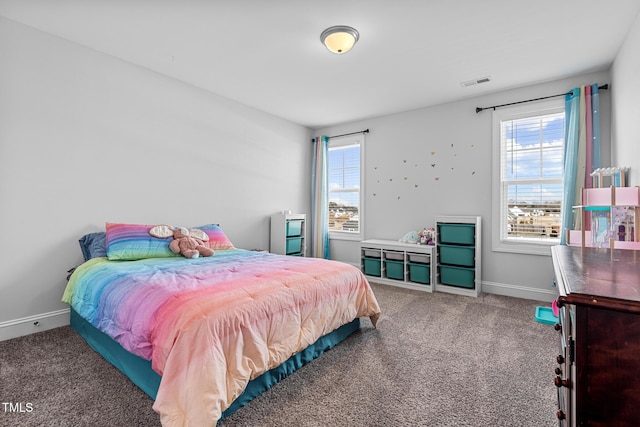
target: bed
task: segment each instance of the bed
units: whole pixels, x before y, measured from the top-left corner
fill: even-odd
[[[366,279],[359,269],[344,263],[320,259],[285,256],[235,248],[216,224],[199,227],[211,238],[205,243],[216,252],[211,257],[185,258],[166,250],[170,241],[149,237],[147,225],[107,223],[106,233],[92,233],[82,238],[80,244],[86,261],[72,272],[62,299],[71,306],[71,326],[94,348],[155,400],[154,407],[164,426],[211,426],[286,376],[346,338],[359,328],[360,317],[369,317],[375,327],[381,309]]]

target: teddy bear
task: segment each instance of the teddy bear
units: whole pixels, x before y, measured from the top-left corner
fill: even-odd
[[[188,229],[185,227],[174,227],[170,225],[158,225],[153,227],[149,230],[149,234],[155,237],[161,238],[174,237],[170,243],[169,247],[172,252],[182,255],[187,258],[197,258],[200,256],[206,257],[214,255],[214,251],[210,248],[204,245],[204,242],[209,240],[208,235],[203,231],[199,229]]]

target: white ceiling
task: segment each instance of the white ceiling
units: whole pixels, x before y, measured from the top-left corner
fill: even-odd
[[[10,19],[75,42],[314,129],[351,121],[414,109],[510,88],[608,69],[640,9],[639,0],[301,0],[0,0],[0,15]],[[360,32],[360,40],[351,52],[344,55],[333,55],[320,44],[319,35],[326,28],[334,25],[351,25]],[[491,75],[492,82],[465,88],[459,83]]]

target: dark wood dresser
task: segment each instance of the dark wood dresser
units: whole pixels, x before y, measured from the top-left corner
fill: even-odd
[[[558,304],[560,308],[559,322],[555,327],[560,333],[560,352],[557,356],[557,366],[555,370],[555,384],[558,388],[558,418],[560,427],[569,426],[635,427],[640,426],[640,251],[628,250],[555,246],[551,251],[558,292]]]

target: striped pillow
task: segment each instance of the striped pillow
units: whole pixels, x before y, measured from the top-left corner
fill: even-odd
[[[158,238],[150,235],[149,231],[154,225],[110,223],[106,222],[106,249],[108,260],[136,260],[150,258],[176,257],[182,255],[173,253],[169,247],[172,237],[168,238]]]

